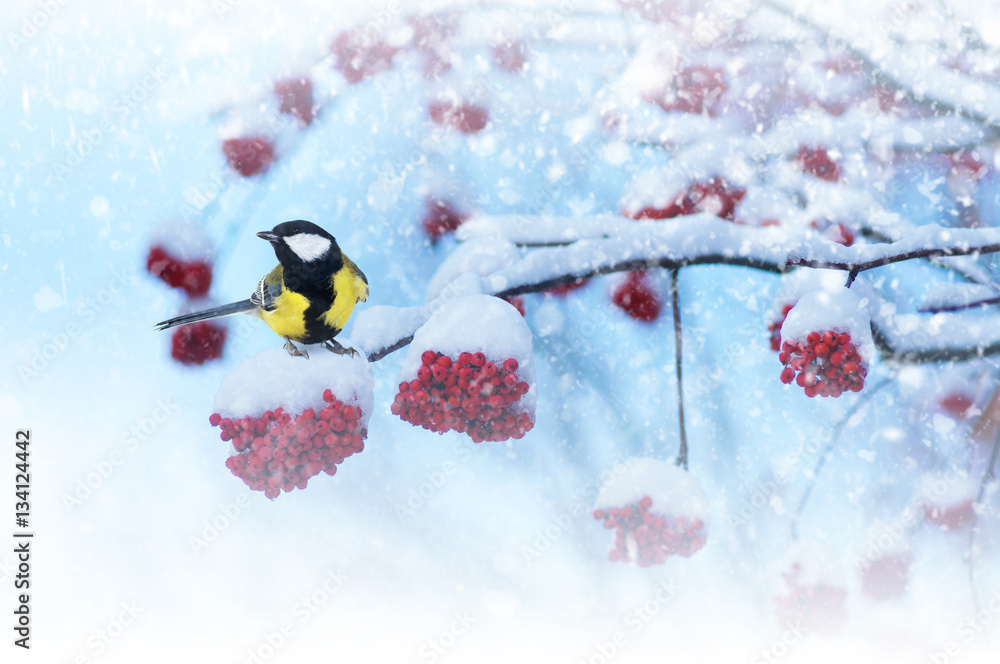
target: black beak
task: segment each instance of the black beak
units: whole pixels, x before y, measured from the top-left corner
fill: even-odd
[[[278,236],[271,232],[267,231],[257,232],[257,236],[262,239],[264,239],[272,243],[277,243],[280,239]]]

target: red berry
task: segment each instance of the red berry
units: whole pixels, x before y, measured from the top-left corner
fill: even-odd
[[[280,112],[294,115],[299,119],[303,126],[309,126],[314,118],[313,110],[314,104],[312,80],[303,76],[280,81],[275,84],[275,91],[280,101]]]
[[[185,365],[200,365],[208,361],[217,359],[221,357],[227,334],[226,328],[213,321],[202,321],[178,327],[172,334],[171,343],[171,354],[174,359]]]
[[[250,177],[265,172],[274,160],[274,146],[269,139],[259,136],[248,136],[246,137],[234,138],[224,141],[223,150],[231,167],[245,177]]]
[[[455,103],[448,101],[439,101],[430,103],[429,113],[432,120],[439,125],[450,126],[464,133],[470,134],[477,133],[487,126],[489,119],[489,111],[485,108],[473,103]]]
[[[394,56],[398,49],[378,39],[374,39],[367,29],[357,28],[337,35],[331,49],[335,56],[335,67],[341,71],[348,82],[353,84],[392,68]]]
[[[614,292],[612,297],[614,304],[623,310],[634,319],[645,322],[653,322],[659,317],[662,305],[658,296],[652,289],[651,285],[643,272],[630,272],[626,279]]]
[[[830,157],[825,148],[821,147],[813,148],[802,145],[799,149],[797,159],[798,164],[803,171],[823,180],[834,182],[840,180],[840,171],[839,167]]]

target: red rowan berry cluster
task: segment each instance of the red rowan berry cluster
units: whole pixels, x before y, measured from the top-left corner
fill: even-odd
[[[200,298],[207,294],[212,283],[213,267],[207,252],[201,257],[179,258],[177,250],[156,241],[150,249],[147,258],[147,271],[171,287],[181,289],[188,298]],[[178,327],[171,333],[171,356],[180,363],[187,365],[198,365],[221,357],[227,334],[226,326],[214,321],[204,321],[197,323]],[[197,234],[200,229],[190,228],[182,232]]]
[[[399,49],[383,40],[374,38],[363,29],[359,28],[338,33],[330,47],[335,59],[334,68],[339,69],[349,84],[355,84],[392,68],[394,59]]]
[[[211,285],[212,279],[212,266],[210,262],[205,260],[183,260],[171,254],[169,250],[160,245],[155,245],[150,249],[147,259],[147,271],[152,275],[158,277],[172,288],[182,288],[190,297],[200,297],[206,295]]]
[[[334,475],[338,464],[351,455],[362,451],[367,431],[362,424],[362,412],[357,406],[345,404],[334,397],[329,389],[322,394],[326,405],[318,412],[310,407],[294,417],[280,407],[256,417],[246,417],[239,419],[223,418],[217,413],[210,416],[210,423],[221,428],[221,440],[232,442],[237,453],[227,459],[226,464],[233,474],[242,479],[252,490],[263,491],[268,498],[274,499],[283,491],[306,488],[308,480],[322,472]]]
[[[770,346],[773,351],[778,352],[781,350],[781,338],[780,331],[784,322],[794,305],[792,304],[785,304],[782,308],[781,318],[768,324],[768,330],[770,333]]]
[[[223,151],[231,168],[245,177],[251,177],[266,172],[275,159],[275,145],[267,136],[245,136],[227,139],[223,143]]]
[[[779,359],[785,367],[780,376],[782,382],[788,384],[794,382],[804,388],[806,396],[840,397],[846,391],[858,392],[863,388],[867,370],[856,346],[852,343],[850,334],[843,332],[827,331],[809,333],[805,342],[786,341],[782,343]]]
[[[408,423],[441,433],[450,430],[466,433],[476,442],[506,440],[510,438],[519,439],[534,426],[529,414],[525,412],[515,414],[510,407],[529,391],[529,384],[517,377],[518,361],[510,357],[500,365],[489,362],[482,352],[461,352],[457,361],[430,349],[422,354],[422,364],[414,380],[400,383],[399,390],[390,411]]]
[[[275,92],[280,102],[280,112],[284,114],[291,114],[296,116],[304,127],[309,126],[314,118],[314,100],[312,79],[305,77],[298,77],[279,81],[275,85]]]
[[[640,566],[645,567],[655,564],[663,564],[669,555],[688,557],[702,548],[706,540],[703,521],[697,518],[691,519],[682,516],[673,518],[661,516],[649,511],[653,500],[647,496],[636,503],[620,508],[598,509],[593,512],[594,518],[601,521],[606,529],[616,529],[615,547],[609,554],[609,560],[627,562],[631,559],[628,547],[630,537],[636,545],[635,562]]]
[[[803,171],[823,180],[834,182],[840,180],[840,169],[837,163],[833,161],[824,147],[809,147],[804,145],[799,147],[796,162]]]
[[[872,560],[867,558],[861,572],[862,591],[866,596],[879,600],[891,599],[900,596],[906,591],[909,575],[909,569],[912,562],[912,555],[908,552],[886,553]]]
[[[612,294],[613,303],[627,313],[631,317],[642,322],[653,322],[658,318],[661,312],[662,304],[650,281],[643,271],[633,271],[628,273],[626,280],[619,285]]]
[[[456,230],[469,217],[468,213],[459,209],[448,201],[435,198],[428,198],[425,202],[425,214],[422,221],[422,227],[432,242],[437,242],[440,237],[449,232]]]
[[[678,194],[672,201],[662,208],[646,207],[631,215],[634,219],[664,219],[693,214],[699,212],[709,213],[730,221],[734,221],[736,208],[746,194],[745,190],[732,184],[720,177],[715,177],[707,181],[694,182],[689,189]]]
[[[185,365],[200,365],[207,361],[221,358],[227,335],[227,328],[212,321],[202,321],[196,323],[180,326],[173,333],[171,339],[171,354],[174,359]]]
[[[667,84],[658,91],[644,95],[647,101],[658,104],[666,112],[676,111],[688,113],[715,115],[714,107],[728,89],[723,69],[704,66],[691,66],[678,71]]]
[[[453,127],[466,134],[474,134],[484,129],[489,121],[489,112],[487,108],[470,102],[454,103],[450,101],[436,101],[429,104],[429,113],[431,118],[436,124]]]

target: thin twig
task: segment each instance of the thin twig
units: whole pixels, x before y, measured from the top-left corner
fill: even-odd
[[[676,464],[686,470],[688,469],[688,449],[686,433],[683,396],[682,363],[682,328],[678,288],[679,268],[674,267],[670,271],[671,286],[670,287],[672,303],[675,340],[675,362],[677,382],[677,393],[680,444]]]
[[[885,386],[894,379],[894,376],[888,376],[866,393],[859,397],[843,417],[834,427],[832,436],[820,455],[811,476],[807,477],[808,483],[797,507],[790,525],[792,538],[798,540],[798,523],[801,515],[810,497],[815,484],[828,456],[832,451],[846,425],[853,416],[862,406],[866,404]]]

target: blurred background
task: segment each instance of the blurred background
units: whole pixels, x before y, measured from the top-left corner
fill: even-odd
[[[3,304],[0,406],[8,453],[3,487],[13,487],[15,429],[32,429],[32,651],[3,643],[4,661],[385,662],[992,661],[1000,647],[1000,549],[995,482],[983,485],[973,545],[970,518],[994,437],[974,438],[996,386],[996,360],[891,367],[874,360],[868,380],[876,395],[811,400],[782,384],[766,326],[782,280],[773,274],[732,266],[694,266],[681,272],[690,471],[707,495],[712,517],[705,549],[648,569],[607,560],[614,536],[590,516],[601,478],[630,457],[674,458],[679,442],[668,275],[649,271],[638,288],[624,273],[592,279],[579,288],[523,295],[518,302],[534,335],[539,402],[534,429],[521,440],[476,444],[458,432],[437,436],[391,415],[403,352],[374,363],[375,407],[363,453],[273,502],[248,488],[224,466],[232,448],[208,422],[221,380],[244,359],[280,342],[264,325],[243,316],[186,343],[152,325],[193,307],[244,299],[274,262],[273,251],[253,234],[290,219],[310,219],[330,231],[371,281],[371,305],[418,306],[436,269],[457,246],[454,231],[469,215],[618,215],[635,200],[670,198],[671,192],[643,185],[642,175],[670,164],[674,146],[701,141],[725,152],[726,138],[774,127],[780,117],[840,116],[855,105],[891,128],[896,120],[931,118],[909,151],[876,145],[836,148],[837,131],[802,130],[829,148],[851,186],[912,225],[996,226],[997,187],[991,122],[934,125],[934,115],[851,62],[826,34],[758,2],[462,2],[11,1],[5,5],[0,63],[0,300]],[[885,1],[801,8],[837,35],[860,23],[983,82],[987,117],[1000,65],[996,11],[972,2]],[[926,264],[887,267],[880,275],[910,312],[948,274]],[[795,562],[821,567],[809,583],[834,597],[781,609]],[[209,274],[170,284],[148,268],[155,249],[204,265]],[[833,241],[876,241],[863,221],[843,219],[810,226]],[[14,606],[12,546],[0,553],[0,603]],[[886,577],[867,578],[857,563],[884,532],[890,543],[876,546]],[[946,482],[931,515],[911,507],[934,481]],[[640,310],[621,305],[623,288],[654,303]],[[661,77],[680,61],[689,80]],[[811,489],[793,534],[791,518]],[[976,263],[992,279],[992,258]],[[823,553],[795,553],[804,541]]]

